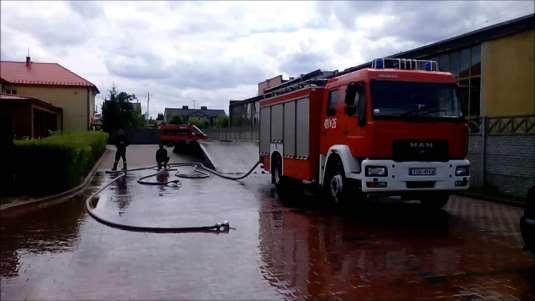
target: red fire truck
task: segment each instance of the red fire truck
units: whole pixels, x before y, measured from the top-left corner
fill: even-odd
[[[162,124],[160,127],[160,143],[169,146],[176,146],[182,144],[189,144],[193,142],[197,142],[199,140],[203,140],[207,139],[207,135],[194,125],[184,124],[177,125],[175,124]]]
[[[260,128],[259,155],[265,169],[271,172],[273,183],[281,190],[293,179],[305,183],[318,183],[332,202],[353,201],[354,196],[365,197],[381,194],[419,200],[429,208],[440,208],[446,204],[451,192],[468,189],[470,177],[470,163],[467,159],[467,127],[463,118],[461,105],[457,96],[456,80],[452,74],[438,71],[438,64],[434,61],[386,58],[373,60],[371,67],[350,72],[343,72],[326,79],[300,82],[280,89],[274,88],[260,102]]]

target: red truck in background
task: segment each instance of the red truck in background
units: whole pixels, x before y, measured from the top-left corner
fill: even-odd
[[[189,144],[193,142],[197,142],[199,140],[207,140],[207,135],[194,125],[186,124],[182,124],[178,125],[174,124],[162,124],[160,127],[160,143],[161,143],[167,146],[175,146],[183,144]]]
[[[457,94],[456,80],[452,73],[438,72],[438,64],[434,61],[384,58],[373,60],[371,67],[344,74],[335,75],[327,79],[304,82],[278,90],[273,87],[260,103],[260,127],[259,156],[265,169],[271,172],[273,183],[281,190],[293,179],[305,183],[318,183],[333,203],[345,201],[357,201],[354,196],[366,197],[381,194],[419,200],[428,208],[441,208],[447,203],[450,192],[468,189],[470,177],[470,163],[467,159],[467,128]]]

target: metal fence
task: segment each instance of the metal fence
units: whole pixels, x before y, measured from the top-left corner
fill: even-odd
[[[470,134],[500,135],[535,135],[535,115],[516,115],[518,116],[495,117],[480,117],[468,119]]]
[[[227,141],[247,141],[258,142],[259,133],[258,128],[244,127],[231,127],[227,128],[212,128],[203,130],[208,136],[211,140],[212,139]]]
[[[525,196],[529,188],[535,184],[535,115],[521,115],[523,116],[489,117],[472,118],[468,120],[469,128],[469,149],[468,154],[472,167],[472,186],[490,186],[504,193],[519,196]]]

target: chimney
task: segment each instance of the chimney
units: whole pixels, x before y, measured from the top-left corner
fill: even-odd
[[[207,110],[207,106],[201,106],[201,110]]]
[[[26,59],[26,66],[29,67],[30,67],[31,61],[31,60],[30,56],[27,56]]]
[[[187,105],[183,105],[182,108],[182,109],[187,110],[189,107]]]

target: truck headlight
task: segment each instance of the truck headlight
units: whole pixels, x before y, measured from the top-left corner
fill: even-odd
[[[455,171],[455,175],[458,176],[469,176],[470,172],[470,166],[457,166]]]
[[[387,168],[383,166],[366,166],[365,173],[365,175],[370,177],[372,176],[385,177],[388,175],[387,170]]]

